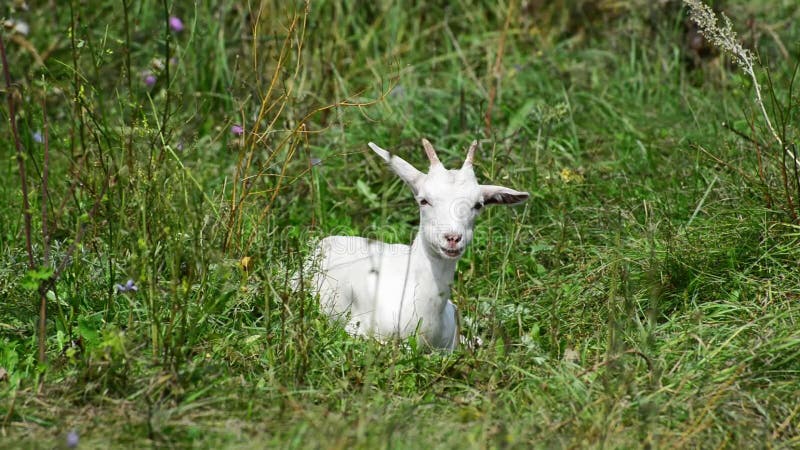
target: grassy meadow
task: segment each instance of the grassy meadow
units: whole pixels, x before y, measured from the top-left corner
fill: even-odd
[[[463,0],[434,2],[262,1],[12,0],[0,6],[4,55],[0,136],[0,441],[1,448],[665,448],[798,448],[800,441],[800,176],[796,165],[800,103],[794,79],[800,59],[800,7],[795,0],[719,0],[713,5],[728,16],[741,44],[760,60],[750,75],[736,58],[701,36],[681,1]],[[410,243],[418,223],[417,207],[406,188],[365,145],[369,140],[425,168],[421,137],[432,140],[446,166],[460,164],[471,140],[480,139],[475,171],[480,181],[531,192],[530,201],[516,208],[486,208],[479,219],[473,243],[460,262],[452,295],[461,312],[465,335],[483,339],[483,346],[447,354],[426,352],[414,340],[385,344],[352,337],[322,316],[311,294],[291,291],[288,281],[316,239],[336,233]]]

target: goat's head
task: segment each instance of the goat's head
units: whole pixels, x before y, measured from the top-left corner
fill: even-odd
[[[430,142],[423,138],[422,143],[430,163],[428,174],[423,173],[401,158],[394,155],[370,142],[369,147],[387,162],[395,173],[410,187],[420,208],[420,233],[424,244],[432,254],[445,259],[459,259],[473,237],[474,221],[483,206],[494,204],[512,205],[525,201],[530,194],[499,186],[478,184],[473,168],[473,159],[477,141],[472,142],[462,167],[457,170],[449,170],[444,168]]]

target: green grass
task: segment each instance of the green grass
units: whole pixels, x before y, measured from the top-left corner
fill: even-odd
[[[726,58],[712,55],[692,65],[684,14],[677,1],[654,7],[650,2],[489,2],[468,0],[423,6],[384,2],[356,5],[341,1],[298,2],[165,2],[186,28],[169,32],[160,2],[66,2],[57,15],[33,1],[29,12],[6,4],[0,15],[30,24],[27,37],[3,31],[13,85],[2,91],[14,98],[30,204],[33,268],[28,263],[22,192],[7,101],[2,113],[0,217],[0,428],[2,447],[63,447],[71,429],[80,435],[80,448],[137,447],[265,448],[597,448],[792,448],[800,445],[800,270],[799,224],[782,190],[780,150],[772,148],[752,102],[752,85]],[[422,136],[432,140],[445,164],[458,164],[472,138],[483,140],[475,171],[480,179],[531,192],[524,207],[483,211],[471,248],[460,263],[453,294],[468,334],[482,337],[484,346],[451,354],[425,353],[411,341],[384,345],[350,336],[320,315],[313,297],[290,291],[287,280],[309,250],[307,241],[335,233],[372,236],[392,242],[410,242],[417,223],[416,208],[404,186],[365,147],[370,140],[423,167]],[[795,2],[730,2],[723,3],[746,44],[757,48],[772,77],[768,107],[779,126],[796,122],[797,101],[790,87],[800,35],[789,23],[800,18]],[[44,364],[38,361],[40,296],[47,304]],[[32,137],[47,126],[49,167],[44,169],[45,145]],[[767,174],[759,178],[757,151],[750,139],[760,141]],[[133,279],[139,291],[119,294],[113,285]],[[784,142],[797,142],[796,130],[786,127]],[[146,72],[158,77],[152,88],[143,84]],[[244,125],[242,137],[230,133],[233,124]],[[48,195],[42,215],[44,173]]]

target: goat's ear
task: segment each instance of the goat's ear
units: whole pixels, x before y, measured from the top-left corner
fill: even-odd
[[[384,160],[399,177],[411,187],[415,194],[418,189],[418,185],[424,177],[423,173],[401,158],[392,154],[369,141],[368,146]]]
[[[489,185],[480,185],[482,198],[485,205],[496,204],[513,205],[521,203],[529,198],[529,192],[521,192],[501,186]]]

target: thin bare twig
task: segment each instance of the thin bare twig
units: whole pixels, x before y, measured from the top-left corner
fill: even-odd
[[[16,122],[16,102],[13,96],[12,84],[4,41],[2,35],[0,35],[0,56],[2,59],[3,69],[3,73],[5,80],[7,99],[9,107],[9,118],[15,145],[17,162],[19,171],[22,194],[24,225],[24,230],[26,242],[26,248],[28,256],[29,268],[33,269],[35,264],[32,247],[31,232],[31,214],[28,196],[28,191],[23,150]]]
[[[514,11],[516,1],[511,1],[509,4],[503,29],[500,36],[497,53],[493,69],[492,74],[495,79],[490,88],[489,94],[488,105],[484,119],[487,135],[490,135],[492,127],[491,122],[492,114],[497,94],[502,78],[501,68],[504,54],[506,38]]]
[[[46,98],[42,97],[42,104],[43,128],[44,150],[42,176],[41,196],[42,200],[41,209],[42,220],[43,258],[43,267],[49,267],[50,253],[50,242],[47,222],[48,184],[49,160],[49,135],[46,107]],[[46,334],[47,300],[44,283],[39,287],[40,303],[39,332],[39,362],[44,363],[46,356],[46,347],[44,338]]]
[[[170,21],[168,5],[167,0],[163,0],[163,5],[165,32],[165,38],[164,61],[166,62],[164,65],[165,87],[165,101],[162,118],[161,126],[159,133],[162,137],[162,141],[169,142],[165,135],[167,131],[167,127],[170,109],[170,64],[171,52],[170,45],[171,37],[169,20]],[[161,155],[163,156],[163,150]]]

